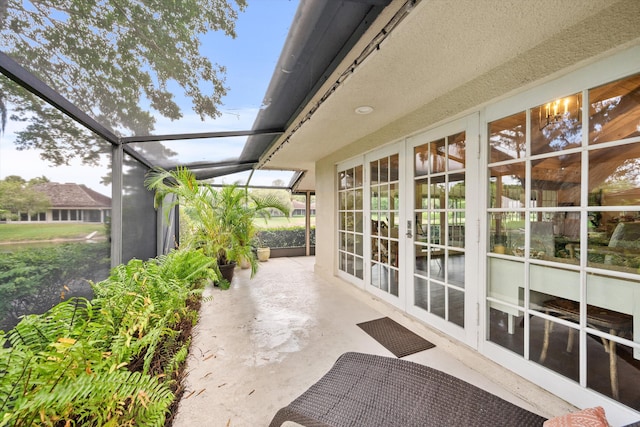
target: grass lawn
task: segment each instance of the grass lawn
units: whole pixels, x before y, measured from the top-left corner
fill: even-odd
[[[83,238],[97,230],[99,236],[105,237],[105,225],[100,223],[59,223],[53,224],[47,223],[45,224],[0,224],[0,242],[18,242],[42,240],[64,239]]]

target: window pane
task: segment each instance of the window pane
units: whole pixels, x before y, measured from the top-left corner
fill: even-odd
[[[558,99],[536,107],[531,110],[531,145],[532,155],[535,155],[566,150],[572,148],[580,147],[582,142],[582,120],[581,116],[582,98],[581,94],[576,94],[567,97]]]
[[[430,203],[429,208],[436,209],[445,209],[445,203],[446,185],[444,176],[431,177],[430,196]]]
[[[445,294],[446,288],[442,285],[431,281],[430,286],[430,303],[431,313],[442,318],[445,318]]]
[[[446,158],[445,139],[441,139],[430,143],[430,149],[431,153],[430,157],[431,163],[431,172],[433,173],[446,172]]]
[[[379,182],[384,183],[388,182],[389,180],[389,159],[385,157],[379,160]]]
[[[415,191],[415,209],[428,209],[428,181],[425,177],[425,179],[420,179],[415,181],[414,185]]]
[[[448,292],[448,305],[449,321],[459,326],[464,327],[464,292],[449,287]]]
[[[524,276],[524,263],[516,261],[494,258],[489,258],[489,271],[488,296],[495,298],[502,301],[515,305],[523,306],[524,302],[521,297],[520,290],[524,288],[525,277]]]
[[[423,310],[428,310],[428,284],[427,280],[419,277],[414,277],[414,305],[418,307],[425,309]]]
[[[519,208],[524,207],[525,187],[524,189],[525,181],[524,177],[525,167],[524,162],[489,168],[490,178],[490,208]]]
[[[627,206],[640,204],[640,143],[634,143],[614,148],[593,150],[589,152],[589,206]]]
[[[465,131],[457,134],[448,137],[448,169],[449,171],[461,169],[465,168],[466,140],[466,135]]]
[[[488,331],[488,340],[524,357],[524,329],[517,326],[525,323],[525,318],[524,313],[501,304],[494,302],[488,302],[488,308],[489,318],[487,327]]]
[[[490,163],[500,162],[507,160],[524,158],[526,151],[526,112],[521,112],[505,118],[489,123],[489,145],[490,149],[489,158]]]
[[[414,148],[415,166],[415,170],[414,172],[415,176],[423,176],[429,174],[429,144],[424,144]]]
[[[580,202],[581,172],[581,153],[546,158],[537,160],[532,160],[532,181],[531,185],[532,191],[532,199],[537,199],[536,207],[579,206]]]
[[[589,144],[595,144],[640,136],[640,73],[633,76],[589,90],[589,97],[590,103],[589,110]]]
[[[363,183],[363,167],[364,166],[360,165],[355,168],[354,174],[355,184],[356,187],[362,187]]]
[[[353,172],[352,168],[347,170],[339,173],[339,189],[342,190],[347,189],[352,187],[353,179]]]
[[[525,216],[525,212],[518,212],[512,211],[510,212],[493,212],[489,214],[489,234],[490,238],[489,243],[489,250],[494,253],[520,256],[524,256],[525,244],[524,234]]]
[[[465,256],[464,252],[448,249],[447,252],[446,263],[447,275],[448,283],[459,287],[464,288],[465,284]]]
[[[637,274],[640,270],[640,222],[614,222],[621,219],[626,219],[626,214],[640,218],[640,212],[592,212],[589,218],[599,218],[599,227],[591,227],[589,233],[587,255],[587,266],[627,272]]]
[[[580,347],[577,343],[579,338],[578,331],[574,328],[552,321],[533,316],[530,320],[530,354],[531,360],[540,364],[566,377],[575,381],[579,381],[579,359]]]
[[[399,176],[399,156],[400,155],[396,154],[389,157],[389,169],[390,167],[389,176],[390,181],[397,181]]]

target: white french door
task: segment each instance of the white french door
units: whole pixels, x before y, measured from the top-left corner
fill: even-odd
[[[404,214],[402,210],[403,190],[403,176],[401,167],[404,157],[401,151],[404,147],[401,142],[376,151],[365,156],[364,166],[366,174],[365,204],[367,220],[364,227],[368,236],[366,264],[365,285],[368,291],[398,307],[404,309],[406,289],[403,285],[402,259],[404,254],[404,249],[401,245],[401,225]]]
[[[409,213],[407,224],[411,223],[411,238],[405,238],[405,270],[407,274],[407,294],[406,311],[475,348],[478,343],[478,289],[481,283],[478,271],[479,249],[479,214],[480,210],[478,168],[478,115],[473,115],[407,139],[405,168],[408,191],[404,210]]]

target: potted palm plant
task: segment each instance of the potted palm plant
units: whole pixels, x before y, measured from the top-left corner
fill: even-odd
[[[252,251],[251,242],[256,233],[255,218],[269,218],[271,209],[275,209],[288,216],[288,207],[275,197],[267,195],[259,197],[234,185],[226,185],[219,189],[198,182],[194,173],[187,168],[180,168],[168,171],[161,168],[154,168],[146,175],[145,184],[148,189],[155,191],[155,203],[156,209],[168,195],[174,195],[173,201],[167,205],[167,212],[179,204],[183,207],[183,211],[190,219],[191,228],[185,235],[182,245],[201,250],[206,254],[216,259],[218,271],[229,283],[233,276],[233,269],[240,260],[248,260],[251,268],[251,278],[257,273],[258,263]]]

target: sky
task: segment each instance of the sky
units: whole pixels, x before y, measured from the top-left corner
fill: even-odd
[[[176,100],[183,109],[183,118],[174,122],[158,116],[154,134],[167,134],[251,129],[252,125],[261,105],[298,5],[298,0],[248,0],[247,9],[240,15],[236,25],[237,39],[231,39],[221,34],[212,33],[203,38],[202,53],[214,62],[227,67],[226,86],[230,88],[220,108],[223,114],[219,119],[203,121],[190,109],[190,105],[183,99]],[[71,161],[69,166],[52,167],[40,159],[40,153],[35,150],[16,151],[14,143],[15,134],[23,124],[9,121],[4,133],[0,135],[0,180],[10,175],[18,175],[27,180],[44,175],[54,182],[70,182],[84,184],[96,191],[111,197],[111,188],[99,183],[109,170],[108,158],[104,158],[100,167],[83,166],[79,161]],[[222,139],[213,144],[198,142],[181,144],[177,141],[164,143],[171,149],[179,152],[179,159],[183,161],[200,160],[206,158],[228,158],[239,155],[238,144],[225,144]]]

